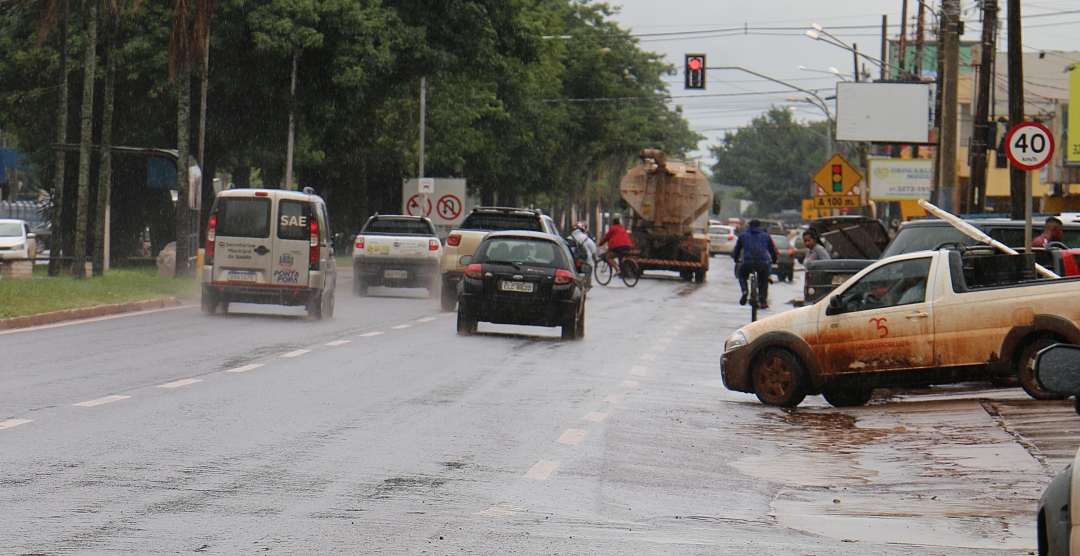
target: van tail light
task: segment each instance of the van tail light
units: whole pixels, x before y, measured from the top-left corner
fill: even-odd
[[[560,269],[556,271],[554,279],[554,284],[560,286],[564,285],[568,285],[572,283],[574,279],[573,275],[569,272],[565,270]]]
[[[482,279],[482,264],[471,264],[466,268],[465,273],[466,277],[478,280]]]
[[[430,239],[429,242],[429,251],[437,251],[439,248],[441,244],[439,240],[434,239]]]
[[[355,240],[355,244],[354,249],[363,250],[365,247],[365,236],[357,236]]]
[[[460,244],[461,236],[457,234],[450,234],[447,239],[447,245],[456,247]]]
[[[313,216],[309,221],[310,238],[309,249],[309,270],[318,270],[319,258],[319,242],[320,242],[318,221]]]
[[[790,256],[794,256],[794,249],[789,247],[787,250],[789,255]]]
[[[205,249],[205,260],[207,264],[212,264],[212,260],[214,256],[215,250],[217,216],[216,212],[209,217]]]
[[[735,236],[734,235],[730,235],[727,237],[728,241],[732,241],[735,240]]]

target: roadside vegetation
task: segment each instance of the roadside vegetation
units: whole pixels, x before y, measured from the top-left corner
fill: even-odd
[[[156,268],[109,270],[102,276],[78,281],[62,278],[35,277],[29,280],[0,280],[0,319],[37,314],[46,312],[168,297],[195,299],[199,292],[199,283],[195,280],[188,280],[158,277]]]

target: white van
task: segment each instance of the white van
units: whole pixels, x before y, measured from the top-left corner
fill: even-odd
[[[333,316],[336,282],[336,268],[325,202],[308,187],[303,193],[283,190],[235,189],[222,191],[216,199],[209,219],[205,258],[202,275],[202,311],[213,315],[220,306],[224,314],[232,302],[305,306],[310,317],[317,319]]]

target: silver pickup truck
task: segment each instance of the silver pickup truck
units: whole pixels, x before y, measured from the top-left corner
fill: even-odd
[[[443,246],[429,218],[400,215],[376,215],[370,218],[354,241],[353,258],[354,280],[354,293],[358,296],[366,296],[370,286],[426,288],[431,298],[438,296],[440,291],[439,268],[443,253]]]

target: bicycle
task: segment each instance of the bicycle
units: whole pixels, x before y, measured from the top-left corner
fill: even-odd
[[[621,279],[627,287],[632,287],[636,286],[641,274],[640,268],[636,261],[628,257],[623,257],[619,259]],[[595,277],[598,284],[605,286],[609,284],[614,274],[614,269],[610,262],[605,258],[600,258],[595,267]]]
[[[748,289],[749,303],[751,307],[751,322],[755,322],[757,320],[759,307],[760,305],[757,272],[751,272],[748,277]]]

